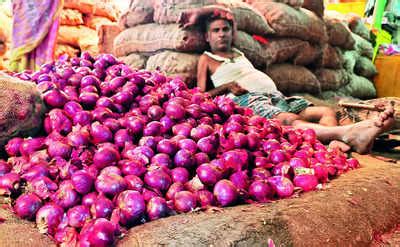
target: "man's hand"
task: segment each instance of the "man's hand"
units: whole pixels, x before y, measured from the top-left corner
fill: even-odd
[[[248,93],[248,91],[240,86],[239,84],[235,82],[231,82],[229,87],[229,91],[235,95],[236,96],[238,96]]]

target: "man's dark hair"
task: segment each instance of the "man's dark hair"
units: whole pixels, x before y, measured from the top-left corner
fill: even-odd
[[[209,16],[209,17],[205,19],[204,24],[202,28],[202,30],[204,33],[208,32],[210,27],[211,23],[217,20],[223,20],[228,22],[231,28],[233,28],[233,20],[231,20],[224,18],[220,16]]]

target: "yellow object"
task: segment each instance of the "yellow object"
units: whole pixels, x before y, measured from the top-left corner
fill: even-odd
[[[375,86],[377,90],[377,97],[400,97],[400,56],[391,56],[379,55],[376,57],[375,64],[378,71],[378,75],[374,79]]]
[[[355,13],[361,16],[361,17],[364,16],[364,12],[366,4],[366,1],[354,1],[356,2],[346,3],[335,3],[327,4],[326,6],[326,10],[333,10],[339,12],[343,14],[352,13],[350,12]]]
[[[391,34],[386,31],[382,29],[381,30],[377,30],[376,39],[376,44],[374,48],[374,55],[372,61],[374,61],[375,60],[377,55],[379,51],[379,48],[381,44],[391,44],[392,38]]]

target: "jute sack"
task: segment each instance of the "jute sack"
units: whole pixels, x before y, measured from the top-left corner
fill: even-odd
[[[322,57],[318,58],[315,64],[318,67],[322,67],[334,69],[338,69],[343,68],[343,58],[340,49],[336,47],[332,47],[331,45],[327,44],[326,44],[322,46]]]
[[[82,51],[87,51],[94,55],[99,54],[99,40],[98,33],[94,30],[85,26],[81,25],[77,26],[71,26],[61,25],[59,29],[58,37],[57,38],[57,42],[63,44],[67,44],[80,49]]]
[[[293,63],[296,65],[308,65],[312,64],[321,56],[322,52],[321,47],[317,45],[313,45],[308,42],[305,42],[303,48],[299,50],[299,51],[295,57],[294,56]]]
[[[377,74],[378,72],[375,65],[374,64],[370,59],[363,56],[359,56],[356,62],[355,66],[355,70],[354,70],[356,74],[367,78],[371,78]]]
[[[113,21],[117,21],[119,17],[119,11],[115,6],[114,4],[108,1],[107,2],[99,0],[64,0],[64,8],[76,9],[85,14],[92,14],[94,15],[107,17]]]
[[[343,66],[346,70],[348,72],[353,73],[354,71],[355,66],[356,62],[360,56],[358,52],[355,50],[344,50],[343,52],[342,50],[343,62]]]
[[[6,141],[15,136],[26,135],[32,135],[39,130],[45,110],[44,104],[34,83],[23,81],[17,78],[9,76],[1,72],[0,73],[0,102],[1,106],[0,115],[0,145],[4,145]]]
[[[237,31],[234,41],[234,46],[244,53],[246,57],[250,60],[255,67],[262,69],[264,69],[268,61],[271,60],[269,54],[267,54],[265,49],[258,41],[254,40],[252,36],[242,31]]]
[[[303,3],[302,7],[311,11],[315,13],[317,16],[322,17],[324,16],[324,0],[304,0]]]
[[[84,18],[84,25],[91,28],[92,29],[97,30],[103,25],[111,25],[116,23],[112,21],[106,17],[91,15],[86,15]]]
[[[154,52],[163,49],[167,49],[185,52],[203,52],[206,48],[206,44],[203,33],[195,29],[182,29],[176,24],[161,25],[153,23],[149,24],[139,25],[122,31],[114,40],[114,51],[116,56],[124,56],[136,52]]]
[[[130,6],[128,11],[121,15],[119,19],[119,23],[121,27],[123,29],[136,26],[137,25],[149,23],[153,22],[154,8],[153,4],[154,6],[153,0],[131,0]]]
[[[323,68],[314,71],[314,73],[319,81],[321,86],[321,90],[325,91],[326,90],[336,90],[341,87],[349,83],[349,78],[348,74],[345,69],[335,70]]]
[[[344,22],[336,18],[325,17],[324,20],[327,28],[328,36],[329,38],[328,43],[333,46],[338,46],[345,49],[350,50],[354,49],[355,43],[355,41],[351,33],[351,31]]]
[[[291,7],[285,4],[269,2],[268,3],[262,2],[256,2],[251,5],[261,12],[275,32],[275,36],[288,37],[293,37],[317,43],[325,43],[328,39],[328,38],[324,22],[311,11],[301,8],[298,10]]]
[[[69,56],[70,57],[74,57],[78,56],[79,52],[80,52],[79,49],[76,48],[72,46],[63,44],[58,44],[56,45],[55,54],[55,59],[57,59],[61,56],[65,54]]]
[[[266,69],[266,74],[271,77],[275,83],[278,89],[283,93],[289,95],[296,93],[303,93],[318,94],[321,92],[321,88],[320,83],[316,77],[311,71],[306,68],[302,66],[298,66],[289,64],[278,64],[274,65]]]
[[[372,45],[369,41],[354,33],[352,33],[353,37],[355,40],[355,47],[357,51],[361,56],[365,56],[371,59],[372,59],[374,53],[374,49]]]
[[[136,53],[132,53],[126,56],[120,57],[118,59],[122,61],[122,62],[126,64],[131,68],[137,70],[144,69],[146,66],[146,64],[148,57],[141,54]]]
[[[373,83],[366,78],[364,77],[359,76],[355,74],[349,74],[349,83],[346,85],[338,89],[337,91],[342,94],[353,97],[361,99],[370,99],[376,97],[376,90]]]
[[[85,22],[83,22],[83,17],[82,13],[77,10],[71,9],[63,9],[61,13],[60,20],[60,24],[63,25],[70,25],[74,26],[77,25],[81,25]]]
[[[149,57],[146,66],[146,70],[154,71],[158,69],[163,72],[167,75],[171,77],[179,77],[185,81],[190,88],[196,86],[197,70],[197,66],[200,55],[196,54],[183,53],[171,51],[165,51]]]
[[[363,22],[360,16],[350,13],[345,16],[347,20],[349,28],[350,28],[352,32],[358,35],[366,40],[371,40],[370,36],[370,32],[369,30]]]
[[[99,26],[97,30],[99,39],[99,43],[98,45],[100,54],[101,53],[113,53],[114,49],[113,50],[114,41],[115,37],[121,32],[120,26],[115,23],[113,24],[103,25]]]

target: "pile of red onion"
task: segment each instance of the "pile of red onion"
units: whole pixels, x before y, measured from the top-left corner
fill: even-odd
[[[84,52],[80,58],[62,59],[52,64],[43,65],[39,72],[15,74],[21,79],[35,81],[49,109],[43,124],[45,135],[32,138],[12,138],[4,148],[9,156],[8,161],[0,161],[0,194],[16,196],[12,207],[19,217],[35,221],[39,230],[50,235],[58,242],[72,245],[78,243],[82,246],[110,246],[122,232],[133,226],[178,213],[190,212],[195,209],[216,206],[222,207],[255,202],[266,202],[292,196],[296,186],[307,192],[316,189],[318,185],[348,170],[360,166],[357,161],[336,150],[329,150],[317,140],[313,130],[296,130],[255,115],[248,109],[238,107],[231,99],[224,97],[211,98],[197,89],[190,89],[178,78],[169,78],[156,71],[134,71],[107,53],[94,58]]]

